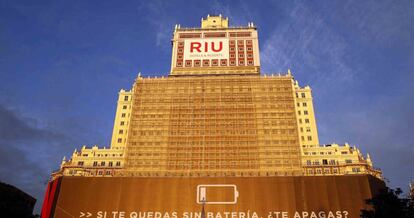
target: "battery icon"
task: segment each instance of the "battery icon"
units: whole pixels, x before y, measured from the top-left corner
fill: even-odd
[[[239,193],[235,184],[203,184],[197,186],[197,203],[200,204],[236,204],[239,196]]]

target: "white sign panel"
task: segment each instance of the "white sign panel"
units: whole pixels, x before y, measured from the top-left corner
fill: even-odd
[[[190,40],[185,40],[184,45],[184,60],[193,60],[214,59],[229,59],[229,39],[188,39]]]

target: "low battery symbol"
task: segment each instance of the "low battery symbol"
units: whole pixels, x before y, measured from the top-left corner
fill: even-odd
[[[236,204],[239,196],[239,193],[235,184],[203,184],[197,186],[197,203],[200,204]]]

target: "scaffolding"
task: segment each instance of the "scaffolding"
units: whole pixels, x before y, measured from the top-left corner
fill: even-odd
[[[294,89],[291,75],[270,77],[252,76],[225,76],[147,78],[138,78],[134,87],[131,118],[126,149],[126,160],[125,171],[135,176],[239,176],[298,175],[302,172],[300,147],[298,139],[297,123],[295,114]]]

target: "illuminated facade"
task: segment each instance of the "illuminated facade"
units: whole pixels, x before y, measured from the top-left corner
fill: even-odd
[[[83,176],[186,177],[224,177],[229,176],[248,177],[279,176],[369,174],[381,178],[381,172],[373,167],[369,154],[366,159],[357,148],[347,145],[320,145],[319,141],[311,90],[309,86],[301,87],[289,71],[283,74],[261,75],[257,29],[252,22],[244,27],[229,27],[228,19],[221,16],[209,16],[202,20],[201,28],[183,28],[176,24],[172,41],[172,55],[170,76],[147,79],[139,75],[130,91],[120,90],[110,148],[86,147],[74,152],[71,158],[62,162],[60,171],[53,174],[54,178],[63,175]]]

